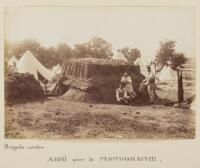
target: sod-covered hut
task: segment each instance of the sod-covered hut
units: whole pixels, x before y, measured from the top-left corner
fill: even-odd
[[[119,85],[122,76],[125,71],[131,76],[133,83],[133,88],[138,94],[138,90],[141,82],[145,77],[141,74],[139,66],[137,66],[124,62],[120,61],[100,59],[88,58],[83,58],[81,59],[74,59],[67,62],[63,65],[62,73],[61,76],[62,82],[69,90],[62,96],[68,99],[78,101],[88,101],[104,103],[112,103],[116,102],[115,96],[115,92]],[[54,89],[54,93],[58,92],[58,86],[57,89]],[[63,92],[58,93],[61,95]]]

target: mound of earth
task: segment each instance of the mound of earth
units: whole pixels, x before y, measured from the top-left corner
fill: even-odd
[[[86,92],[80,89],[72,88],[71,88],[61,97],[64,98],[66,100],[68,100],[80,102],[84,102],[99,103],[97,102],[101,99],[100,95],[95,93],[96,92],[90,93]]]
[[[39,98],[45,97],[44,96],[43,90],[39,82],[34,77],[34,76],[28,73],[22,74],[24,73],[8,73],[5,77],[5,100],[8,102],[15,102],[21,100],[29,100]]]

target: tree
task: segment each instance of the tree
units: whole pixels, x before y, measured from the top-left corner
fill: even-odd
[[[88,57],[101,58],[108,58],[112,56],[112,45],[104,40],[104,39],[98,37],[94,37],[88,42],[87,42],[80,44],[76,44],[73,49],[66,43],[59,43],[56,47],[52,47],[46,48],[40,45],[40,44],[37,40],[33,39],[28,39],[21,41],[13,43],[11,43],[7,41],[5,41],[5,58],[9,59],[10,57],[15,56],[19,59],[23,55],[26,50],[30,50],[37,58],[40,62],[48,68],[50,68],[54,65],[63,63],[63,61],[71,59],[72,57],[77,58],[84,58]]]
[[[59,43],[56,47],[55,52],[55,56],[58,62],[59,63],[61,64],[64,60],[69,59],[73,58],[72,57],[72,50],[70,46],[66,43]]]
[[[96,58],[101,58],[105,59],[109,58],[113,55],[112,50],[112,44],[107,42],[107,41],[99,37],[93,37],[89,42],[89,47],[90,45],[93,54],[91,55]]]
[[[52,60],[53,62],[51,55],[52,54],[49,54],[47,49],[43,47],[40,47],[36,52],[32,52],[37,58],[45,67],[50,68],[52,65]]]
[[[171,62],[173,70],[174,68],[175,70],[178,66],[182,66],[186,61],[187,60],[184,54],[182,53],[175,52],[175,43],[177,42],[170,40],[166,40],[168,41],[160,42],[160,48],[157,52],[156,57],[156,61],[159,65],[164,66],[168,64],[168,62]]]
[[[88,43],[83,43],[81,44],[75,44],[74,46],[74,50],[73,48],[72,54],[74,58],[83,58],[92,57],[92,52],[88,45],[86,44]]]
[[[134,62],[137,58],[141,57],[141,54],[139,49],[135,48],[131,49],[127,58],[127,60],[131,61],[129,62]]]
[[[110,58],[113,54],[112,51],[112,47],[111,43],[109,43],[105,40],[99,37],[92,37],[89,42],[87,42],[80,44],[76,44],[74,49],[73,52],[73,56],[77,58],[82,58],[91,57],[95,58],[104,59]]]
[[[37,40],[31,39],[27,39],[25,40],[13,43],[6,41],[5,42],[5,57],[8,59],[14,55],[15,56],[19,59],[23,55],[26,50],[30,50],[37,58],[42,64],[49,68],[50,68],[54,65],[59,64],[57,63],[62,64],[64,59],[71,58],[72,56],[72,51],[71,47],[67,44],[65,43],[61,43],[56,46],[57,47],[52,47],[46,48],[40,45],[40,44]]]
[[[184,64],[185,64],[187,60],[184,54],[182,53],[174,53],[174,57],[173,55],[171,62],[172,62],[172,65],[171,65],[174,70],[178,67],[180,67]]]
[[[4,55],[6,60],[12,57],[13,56],[17,56],[15,57],[20,58],[18,56],[20,52],[19,51],[19,46],[18,48],[19,43],[17,43],[11,42],[7,40],[5,40],[4,45]]]
[[[132,48],[132,49],[129,47],[125,47],[119,50],[121,51],[121,52],[124,56],[129,62],[134,63],[137,58],[141,57],[141,55],[140,50],[136,48]]]
[[[129,52],[131,50],[130,47],[125,47],[121,49],[118,49],[118,52],[120,52],[125,56],[123,57],[128,58]]]
[[[37,41],[33,39],[28,39],[24,40],[20,42],[11,43],[7,43],[6,49],[7,51],[8,57],[15,56],[19,59],[23,54],[26,50],[30,50],[33,54],[37,55],[38,51],[41,47],[40,43]]]

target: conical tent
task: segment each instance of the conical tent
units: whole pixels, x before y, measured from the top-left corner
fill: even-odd
[[[56,64],[58,65],[53,66],[50,71],[52,76],[54,76],[61,73],[62,69],[63,68],[59,65],[61,64]]]
[[[24,54],[17,63],[17,71],[20,73],[28,73],[33,74],[36,79],[38,80],[38,76],[39,74],[46,79],[50,81],[51,79],[52,81],[52,76],[49,70],[42,65],[34,56],[30,51],[26,51]]]
[[[59,65],[61,64],[57,64],[55,67],[54,65],[52,71],[54,71],[56,73],[60,73],[62,69],[63,68]]]
[[[13,56],[9,59],[8,64],[8,65],[13,66],[15,62],[15,64],[16,64],[18,60],[17,59],[15,56]]]
[[[62,68],[60,64],[57,64],[56,67],[57,70],[60,71],[62,70]]]
[[[170,66],[164,66],[161,71],[156,75],[158,76],[156,76],[159,81],[164,81],[162,82],[169,81],[177,81],[177,75],[175,70],[174,72]]]
[[[140,70],[143,75],[146,76],[147,76],[148,73],[147,70],[146,66],[149,64],[147,60],[143,58],[140,57],[138,58],[134,61],[134,65],[139,66],[140,66]]]
[[[120,52],[119,52],[111,58],[114,60],[120,61],[124,61],[127,62],[127,60],[124,55]]]

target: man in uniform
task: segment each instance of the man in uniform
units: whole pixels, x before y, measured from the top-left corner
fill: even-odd
[[[153,72],[152,71],[150,66],[148,64],[147,69],[148,73],[146,79],[143,81],[144,83],[147,87],[148,92],[150,99],[150,104],[154,104],[155,100],[155,77]]]

